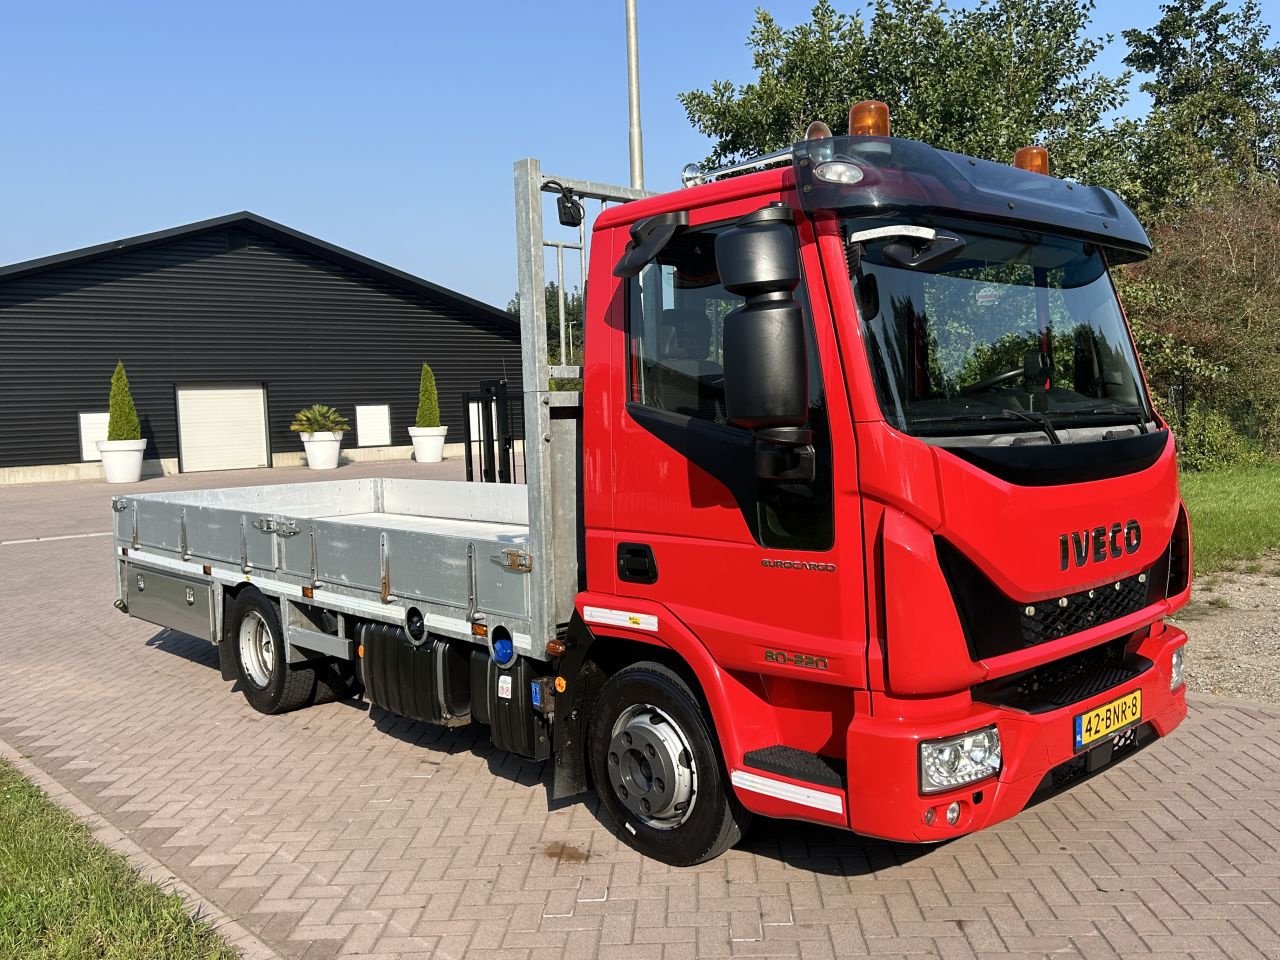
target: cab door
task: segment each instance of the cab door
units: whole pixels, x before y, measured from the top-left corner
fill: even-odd
[[[849,698],[837,688],[864,683],[866,629],[860,529],[852,430],[838,359],[838,349],[814,243],[806,224],[798,225],[803,277],[795,296],[805,316],[808,342],[809,428],[813,435],[815,478],[807,482],[768,481],[757,478],[754,436],[725,419],[723,349],[725,322],[742,300],[721,286],[715,259],[715,238],[738,217],[765,204],[761,201],[721,212],[693,211],[691,221],[637,277],[622,281],[614,301],[615,327],[611,418],[614,523],[617,552],[617,594],[660,602],[699,638],[721,666],[740,673],[773,704],[786,700],[800,720],[794,744],[814,751],[827,746],[842,754],[844,730],[833,730],[831,707],[803,683],[828,684],[835,697]]]

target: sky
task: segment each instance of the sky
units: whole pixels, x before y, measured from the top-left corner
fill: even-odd
[[[0,16],[0,264],[8,264],[246,209],[477,298],[504,307],[516,286],[512,163],[526,156],[540,159],[544,173],[623,184],[629,180],[624,0],[442,3],[437,0],[220,0],[215,4],[149,0],[7,0]],[[812,0],[638,0],[645,186],[652,190],[676,189],[682,165],[706,156],[710,143],[690,126],[676,94],[721,80],[753,80],[747,37],[756,5],[765,5],[786,27],[806,19]],[[1158,0],[1101,0],[1092,33],[1118,37],[1097,62],[1105,72],[1120,73],[1124,47],[1118,31],[1158,20]],[[1280,0],[1262,0],[1264,19],[1273,26],[1280,17]],[[865,6],[836,0],[843,11]]]

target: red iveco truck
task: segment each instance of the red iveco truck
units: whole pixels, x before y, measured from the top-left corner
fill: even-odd
[[[118,497],[115,504],[119,608],[218,642],[224,677],[238,679],[253,707],[268,713],[297,708],[348,684],[390,711],[443,724],[486,723],[497,746],[549,763],[557,798],[594,788],[623,839],[647,855],[682,866],[712,858],[738,841],[753,815],[805,820],[899,841],[939,841],[982,828],[1170,733],[1185,715],[1183,632],[1166,621],[1189,597],[1191,531],[1179,494],[1173,436],[1151,403],[1108,268],[1149,255],[1146,233],[1113,192],[1051,177],[1040,148],[1021,151],[1011,167],[888,136],[887,111],[875,103],[856,106],[849,137],[819,129],[787,151],[717,172],[686,171],[686,190],[656,196],[543,174],[534,160],[516,164],[524,368],[526,486],[381,480]],[[596,217],[590,243],[582,369],[548,367],[543,306],[543,200],[556,199],[563,223],[581,226],[585,200],[616,201]],[[551,391],[548,378],[580,375],[581,392]]]

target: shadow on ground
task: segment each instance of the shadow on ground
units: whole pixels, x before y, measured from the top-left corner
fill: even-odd
[[[802,869],[833,876],[859,876],[911,862],[929,854],[935,846],[902,844],[861,837],[848,832],[800,822],[758,818],[737,849]],[[559,801],[551,798],[551,765],[545,761],[533,761],[499,749],[491,743],[488,727],[478,723],[450,728],[403,717],[356,697],[341,702],[368,714],[378,731],[425,751],[424,763],[439,766],[448,755],[467,753],[485,760],[490,774],[526,786],[544,785],[549,810],[583,803],[605,830],[617,837],[617,831],[606,817],[593,791]],[[219,667],[218,650],[212,643],[165,628],[146,642],[147,646],[215,670]]]

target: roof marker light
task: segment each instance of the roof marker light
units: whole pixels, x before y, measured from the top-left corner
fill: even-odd
[[[883,102],[875,100],[865,100],[852,106],[849,113],[849,131],[850,135],[885,137],[890,136],[890,115],[888,106]]]
[[[1015,152],[1013,164],[1016,168],[1044,175],[1049,175],[1049,161],[1047,149],[1042,146],[1033,145],[1020,148]]]

